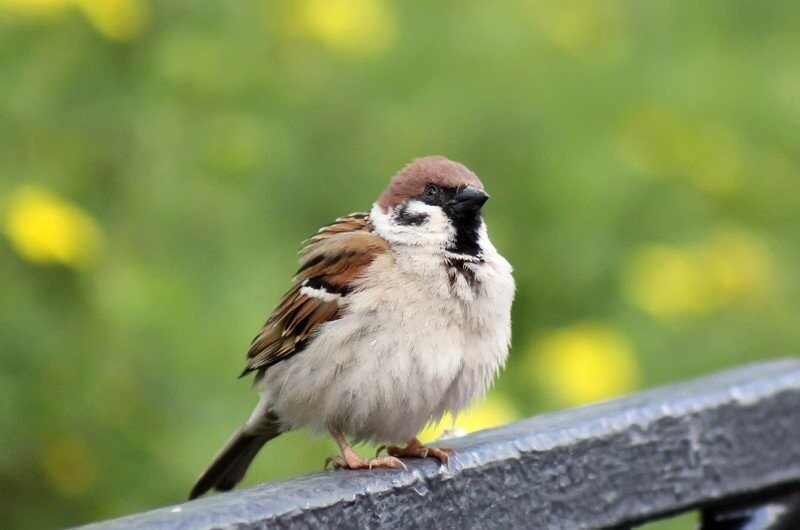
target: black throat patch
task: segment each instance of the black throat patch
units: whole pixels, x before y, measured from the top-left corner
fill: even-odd
[[[473,215],[449,215],[456,234],[455,241],[447,250],[454,254],[460,254],[480,258],[481,254],[481,249],[478,241],[479,235],[479,230],[482,223],[482,216],[478,213]]]

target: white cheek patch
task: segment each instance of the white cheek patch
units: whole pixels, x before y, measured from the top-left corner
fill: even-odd
[[[449,225],[449,221],[440,207],[427,204],[417,200],[410,200],[405,207],[406,212],[415,215],[425,216],[427,218],[425,222],[427,223],[442,224],[443,221]]]
[[[397,244],[419,246],[445,247],[455,238],[455,231],[449,219],[439,206],[429,205],[413,199],[406,204],[395,206],[386,215],[378,205],[374,206],[370,215],[370,219],[377,233],[389,241]]]

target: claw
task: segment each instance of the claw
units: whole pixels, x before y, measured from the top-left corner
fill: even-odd
[[[372,469],[374,467],[401,468],[406,471],[408,471],[408,467],[399,459],[395,457],[389,456],[383,456],[365,460],[368,464],[368,469]]]
[[[385,456],[366,459],[354,455],[348,455],[348,458],[336,455],[327,457],[325,461],[324,469],[331,465],[333,469],[364,469],[383,468],[402,469],[408,472],[408,468],[400,459],[393,456]]]
[[[347,468],[347,463],[343,457],[336,455],[330,456],[325,459],[323,470],[327,470],[328,466],[331,465],[333,469],[338,469]]]
[[[364,459],[357,454],[348,443],[341,431],[338,429],[334,428],[330,430],[342,453],[341,456],[330,456],[326,458],[324,465],[324,470],[330,465],[335,469],[348,469],[401,468],[408,471],[407,466],[394,455],[378,456],[381,450],[387,447],[379,447],[375,457],[370,459]]]
[[[455,449],[444,447],[429,447],[424,445],[415,438],[410,441],[405,448],[391,445],[385,447],[388,455],[398,457],[405,457],[426,458],[430,457],[438,459],[443,464],[449,466],[450,455],[455,453]],[[384,449],[382,445],[379,450]]]

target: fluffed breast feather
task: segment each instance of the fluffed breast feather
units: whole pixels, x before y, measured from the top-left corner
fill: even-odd
[[[253,340],[247,354],[247,365],[241,376],[257,370],[262,374],[269,367],[303,350],[319,325],[340,318],[340,301],[352,291],[354,281],[380,253],[389,250],[388,242],[372,232],[367,213],[355,213],[338,219],[333,223],[324,227],[306,242],[301,252],[300,267],[294,278],[295,284],[283,297],[259,333]]]

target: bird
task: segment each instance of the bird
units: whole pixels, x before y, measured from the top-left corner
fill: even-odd
[[[469,407],[473,399],[485,394],[506,362],[511,342],[511,307],[516,289],[511,266],[490,241],[482,211],[489,196],[477,175],[462,164],[438,155],[415,159],[395,174],[369,211],[340,217],[304,242],[293,283],[250,344],[243,376],[252,373],[261,397],[251,415],[222,448],[191,489],[189,500],[212,490],[228,491],[241,481],[255,456],[267,442],[285,432],[306,427],[315,434],[331,433],[342,454],[327,458],[324,465],[339,469],[408,468],[400,458],[434,458],[447,465],[454,449],[422,445],[416,435],[428,424],[438,422],[448,412],[455,415]],[[384,443],[373,458],[361,458],[352,445],[364,442]]]

